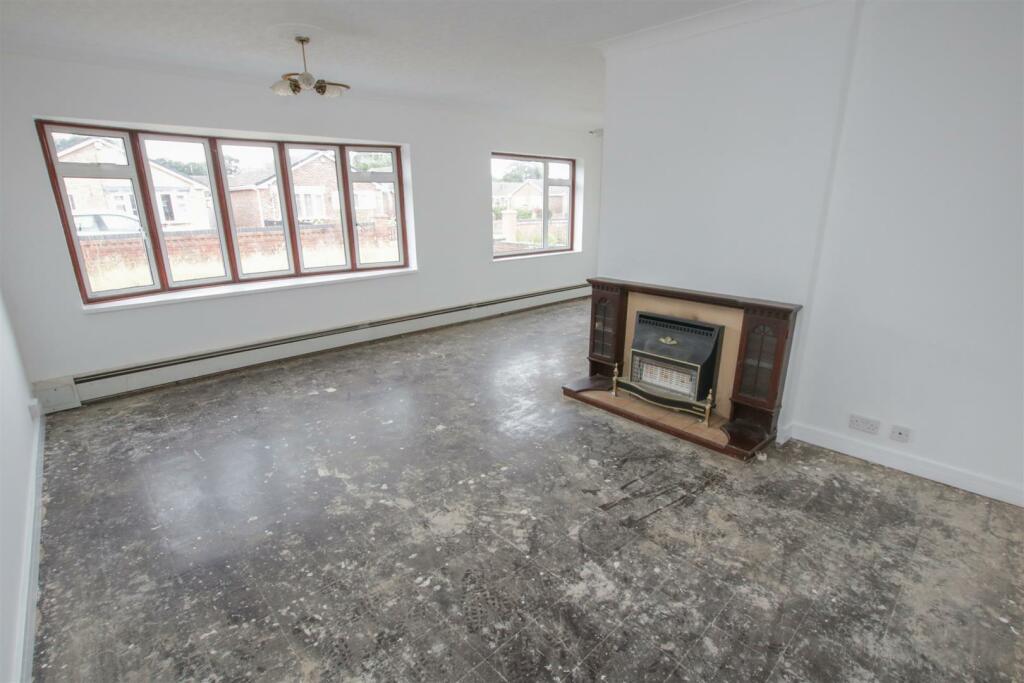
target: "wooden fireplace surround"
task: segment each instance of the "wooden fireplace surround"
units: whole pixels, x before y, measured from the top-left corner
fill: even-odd
[[[592,288],[589,349],[589,376],[563,385],[564,395],[601,408],[634,421],[740,459],[749,459],[776,435],[796,316],[802,306],[764,300],[738,297],[603,278],[590,278]],[[657,312],[726,325],[716,386],[716,407],[709,426],[693,416],[687,416],[624,394],[612,395],[612,375],[617,364],[621,375],[628,374],[628,357],[636,312],[653,309]]]

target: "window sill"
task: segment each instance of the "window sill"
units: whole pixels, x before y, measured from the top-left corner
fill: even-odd
[[[87,304],[83,305],[83,311],[88,314],[109,312],[171,304],[197,300],[205,300],[238,296],[264,292],[326,285],[343,282],[401,276],[418,272],[416,267],[408,267],[399,269],[327,274],[323,275],[260,281],[235,283],[159,293],[147,296],[141,296],[113,301]]]
[[[539,251],[532,253],[511,254],[502,256],[496,256],[492,255],[492,261],[496,263],[510,261],[517,261],[525,259],[530,259],[544,257],[569,255],[581,253],[579,249],[563,250]]]

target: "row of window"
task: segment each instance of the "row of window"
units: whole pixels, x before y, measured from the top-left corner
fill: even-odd
[[[193,287],[263,279],[407,266],[408,261],[399,148],[224,139],[39,122],[39,127],[83,299],[87,302]],[[573,249],[574,161],[494,153],[491,160],[494,258]]]
[[[84,300],[91,301],[198,286],[272,278],[406,266],[407,257],[402,200],[400,148],[232,140],[49,124],[39,125]]]

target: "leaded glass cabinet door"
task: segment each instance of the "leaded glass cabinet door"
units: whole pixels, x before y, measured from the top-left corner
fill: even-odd
[[[775,404],[777,398],[787,331],[786,322],[781,319],[747,313],[745,317],[735,390],[736,395],[741,401],[770,408]]]
[[[590,359],[608,364],[614,363],[616,359],[616,347],[619,334],[620,320],[620,305],[621,297],[617,289],[594,287],[592,298],[592,313],[590,343]]]
[[[592,354],[605,359],[609,358],[612,354],[613,340],[610,307],[607,297],[600,297],[595,301],[593,334],[592,341]]]

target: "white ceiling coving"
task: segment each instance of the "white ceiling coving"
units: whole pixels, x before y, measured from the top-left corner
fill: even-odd
[[[452,0],[328,2],[121,1],[97,0],[62,2],[47,0],[5,0],[0,6],[4,51],[102,63],[127,63],[138,68],[166,69],[251,82],[260,88],[298,65],[293,35],[311,35],[310,60],[316,73],[329,73],[354,87],[347,97],[376,96],[431,99],[504,111],[511,115],[556,123],[592,127],[602,124],[604,70],[599,43],[630,33],[736,4],[736,0]]]

